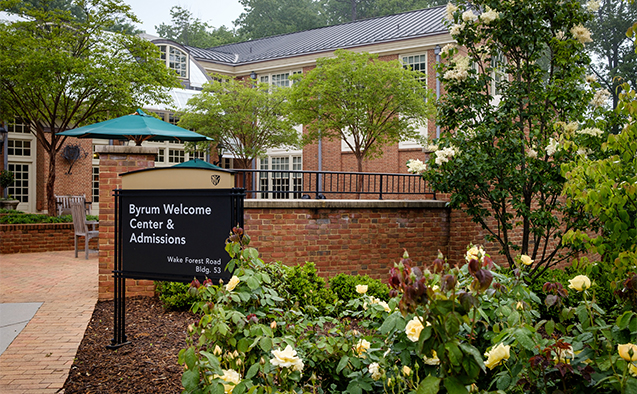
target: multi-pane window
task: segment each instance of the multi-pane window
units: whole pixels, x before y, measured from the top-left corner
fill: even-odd
[[[506,70],[505,72],[506,59],[504,55],[499,51],[491,58],[492,72],[492,85],[491,87],[492,95],[495,96],[501,95],[501,82],[506,80]]]
[[[158,154],[157,154],[155,162],[159,162],[163,163],[165,160],[165,149],[160,149],[162,148],[158,149]]]
[[[10,139],[8,142],[8,155],[13,156],[18,156],[27,157],[31,156],[31,141],[25,140],[16,140]]]
[[[414,71],[419,71],[423,74],[421,79],[426,78],[427,66],[426,55],[422,54],[420,55],[413,55],[403,56],[402,59],[403,67],[410,68]]]
[[[169,149],[168,152],[168,162],[171,163],[183,163],[185,160],[185,154],[184,150]]]
[[[92,168],[92,202],[94,203],[98,203],[99,201],[99,167],[95,166],[93,167]]]
[[[197,150],[190,153],[189,154],[190,159],[196,159],[205,160],[205,152],[201,150]]]
[[[165,61],[168,68],[175,70],[178,76],[182,78],[187,78],[187,69],[188,61],[187,54],[175,47],[168,45],[159,45],[161,56],[160,55],[161,60]]]
[[[7,126],[8,130],[8,132],[17,133],[30,133],[28,126],[27,126],[26,122],[24,122],[22,118],[17,117],[12,121],[14,122],[9,122]]]
[[[24,164],[8,163],[8,170],[13,172],[14,177],[14,181],[12,185],[8,187],[8,194],[12,196],[16,199],[23,203],[29,203],[29,164]]]
[[[289,87],[292,85],[292,81],[289,80],[290,75],[293,75],[301,73],[301,71],[294,71],[292,72],[281,73],[277,74],[263,75],[260,76],[260,82],[270,84],[273,86],[282,87]]]
[[[302,191],[302,173],[291,173],[289,169],[302,171],[302,158],[299,156],[273,156],[261,158],[259,162],[259,169],[264,170],[271,170],[270,172],[259,172],[259,190],[264,192],[260,194],[260,198],[268,198],[281,199],[300,198],[300,193],[286,193],[290,191]],[[266,193],[268,190],[275,193]],[[285,192],[283,193],[276,193],[277,192]]]

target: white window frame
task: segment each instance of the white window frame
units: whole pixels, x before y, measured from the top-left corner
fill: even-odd
[[[8,140],[13,141],[30,142],[30,151],[28,156],[20,155],[8,155],[7,160],[8,164],[15,165],[28,165],[28,190],[27,194],[29,202],[20,202],[16,209],[27,212],[36,212],[36,162],[37,140],[34,134],[29,131],[27,126],[16,118],[13,122],[9,122],[8,127]],[[13,130],[19,130],[18,132]]]
[[[157,44],[158,47],[161,53],[160,60],[164,61],[167,68],[174,70],[177,74],[177,77],[181,79],[189,79],[189,54],[177,47],[169,44]],[[182,67],[172,67],[171,64],[180,64]]]
[[[419,79],[425,81],[425,85],[428,86],[428,62],[429,58],[427,52],[419,52],[417,53],[411,53],[401,54],[399,58],[404,67],[411,66],[417,63],[409,63],[405,61],[411,58],[418,57],[423,58],[417,64],[421,65],[417,71],[423,72],[423,76]],[[400,141],[398,145],[399,150],[421,149],[424,147],[417,140],[408,140],[406,141]],[[416,127],[418,134],[423,138],[429,138],[428,128],[429,124],[427,119],[423,125]],[[423,71],[422,64],[424,64],[424,69]]]
[[[289,80],[289,77],[296,74],[301,74],[303,70],[287,70],[285,71],[268,73],[258,74],[257,76],[257,80],[262,83],[266,83],[272,86],[287,87],[291,87],[293,82]],[[275,80],[279,80],[279,77],[283,77],[281,76],[285,76],[285,81],[288,83],[284,85],[280,83],[275,83]]]
[[[257,165],[257,169],[273,170],[273,160],[288,159],[288,168],[283,171],[294,170],[303,170],[303,154],[302,150],[298,150],[288,151],[284,149],[269,149],[266,156],[259,157],[256,161]],[[261,191],[262,182],[266,180],[265,190],[273,190],[276,180],[284,180],[282,177],[275,176],[271,173],[257,173],[257,186]],[[296,195],[290,193],[278,194],[257,192],[257,198],[262,199],[288,199],[301,198],[300,194]],[[287,184],[285,190],[290,190],[290,188],[302,188],[303,177],[302,174],[291,174],[287,179]],[[267,160],[267,169],[263,164],[263,160]]]

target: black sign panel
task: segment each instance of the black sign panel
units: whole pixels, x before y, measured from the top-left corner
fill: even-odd
[[[224,269],[230,258],[225,250],[225,241],[228,237],[233,226],[242,223],[243,208],[243,189],[199,189],[197,190],[119,190],[119,241],[121,245],[121,271],[123,276],[138,279],[151,279],[177,281],[189,281],[196,277],[200,279],[211,278],[215,283],[222,278],[226,283],[232,274]]]

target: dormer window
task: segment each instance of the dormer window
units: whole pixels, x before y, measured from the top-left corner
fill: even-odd
[[[188,55],[184,52],[177,48],[169,45],[158,45],[161,53],[161,60],[165,61],[168,68],[175,70],[179,78],[188,78]]]

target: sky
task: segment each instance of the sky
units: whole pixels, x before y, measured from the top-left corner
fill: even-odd
[[[170,9],[174,6],[179,6],[188,10],[192,13],[193,17],[207,23],[213,27],[217,28],[223,25],[229,28],[234,28],[233,21],[236,20],[243,11],[243,7],[239,4],[238,0],[210,0],[206,1],[198,0],[125,0],[123,1],[131,6],[132,10],[143,23],[138,27],[147,32],[145,33],[156,35],[155,27],[162,23],[167,24],[171,23]]]

